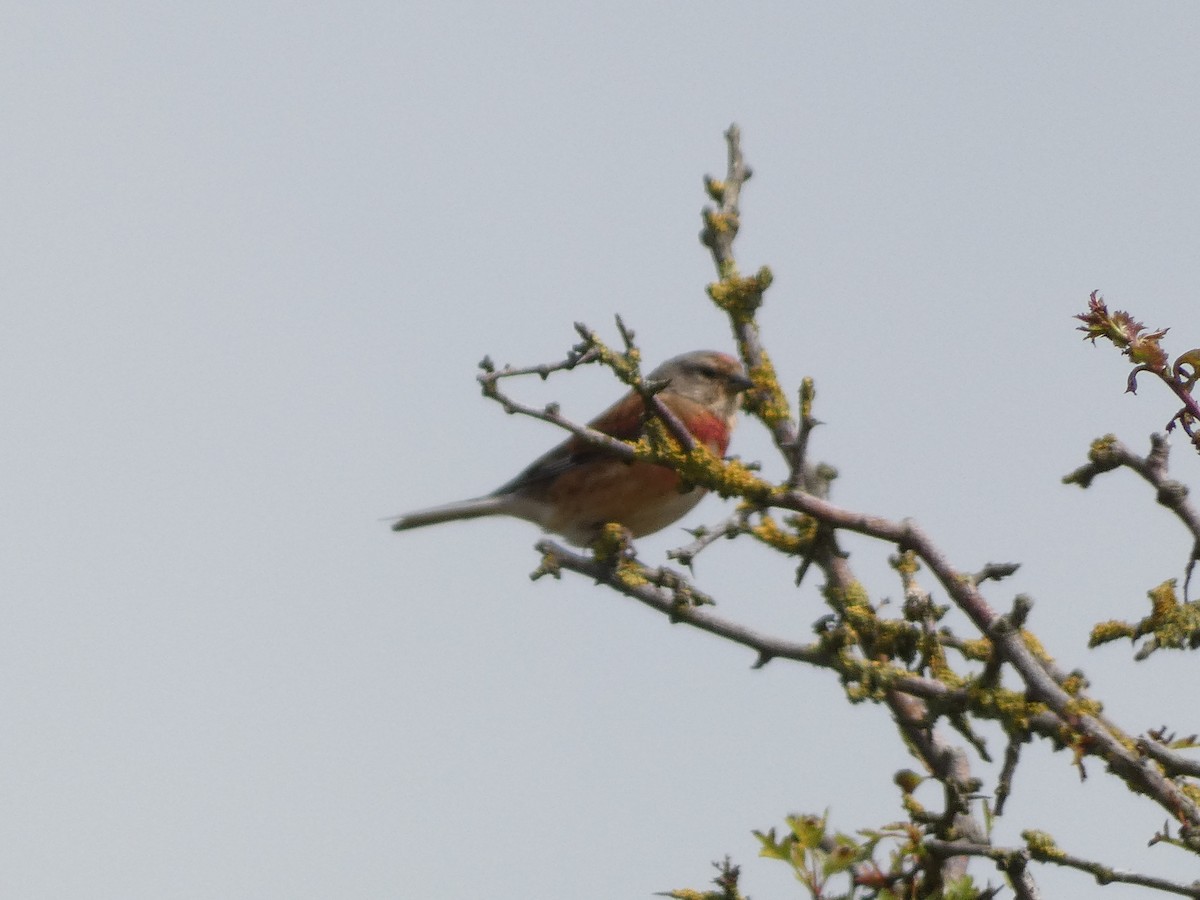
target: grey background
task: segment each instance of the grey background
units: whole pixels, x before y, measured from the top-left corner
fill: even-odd
[[[900,818],[892,772],[911,763],[879,708],[847,708],[829,674],[776,664],[752,673],[750,654],[680,628],[578,579],[532,584],[534,528],[499,519],[394,536],[382,516],[490,490],[559,438],[547,425],[510,418],[477,395],[476,361],[531,363],[560,358],[582,319],[615,339],[611,314],[624,313],[651,363],[689,348],[731,348],[727,327],[702,294],[712,265],[697,242],[702,174],[724,171],[723,128],[739,121],[755,176],[745,193],[741,264],[777,273],[761,322],[785,382],[817,378],[819,429],[812,452],[841,469],[834,498],[854,508],[921,521],[962,568],[1020,560],[1021,574],[988,593],[1002,607],[1020,590],[1035,596],[1034,626],[1064,667],[1081,666],[1125,727],[1196,730],[1194,658],[1132,663],[1128,648],[1084,649],[1092,622],[1143,615],[1145,590],[1182,571],[1187,537],[1128,474],[1086,493],[1059,485],[1095,436],[1115,430],[1137,447],[1174,412],[1171,396],[1147,380],[1138,398],[1122,395],[1126,368],[1114,350],[1083,346],[1071,320],[1094,288],[1153,325],[1171,325],[1170,350],[1199,346],[1198,9],[1184,4],[414,3],[180,5],[64,2],[0,8],[0,290],[1,395],[0,892],[9,897],[635,897],[707,881],[709,860],[733,853],[755,898],[800,895],[783,865],[757,860],[752,830],[827,807],[841,829]],[[1068,754],[1030,747],[998,840],[1043,827],[1074,852],[1190,879],[1195,867],[1172,848],[1141,849],[1165,816],[1101,775],[1080,784]],[[712,547],[697,572],[726,615],[800,637],[822,611],[815,579],[796,592],[789,564],[741,543]],[[617,393],[600,371],[513,389],[584,419]],[[881,547],[848,541],[874,599],[900,596]],[[746,426],[732,448],[781,472],[760,429]],[[1045,874],[1048,896],[1092,896],[1087,879]],[[687,539],[675,528],[640,543],[648,561]],[[1200,484],[1200,464],[1177,439],[1176,477]],[[710,497],[683,525],[719,521],[726,508]]]

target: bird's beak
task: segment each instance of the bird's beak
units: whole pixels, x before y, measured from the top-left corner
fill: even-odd
[[[750,389],[754,386],[753,380],[745,375],[735,373],[728,376],[728,383],[730,388],[733,393],[740,393]]]

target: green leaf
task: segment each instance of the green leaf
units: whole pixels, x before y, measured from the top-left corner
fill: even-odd
[[[943,894],[943,900],[978,900],[980,892],[974,885],[972,877],[968,875],[946,884]]]
[[[753,834],[761,843],[759,856],[763,857],[791,861],[791,848],[795,840],[791,834],[780,840],[776,839],[775,829],[771,828],[766,834],[755,830]]]
[[[797,842],[806,849],[814,849],[819,848],[825,836],[826,820],[824,816],[808,815],[804,816],[790,816],[786,820]]]

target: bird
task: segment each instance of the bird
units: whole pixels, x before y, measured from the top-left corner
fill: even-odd
[[[605,524],[617,522],[634,538],[655,533],[680,519],[699,503],[706,491],[696,486],[686,487],[673,469],[643,461],[626,461],[574,435],[541,456],[504,485],[487,495],[412,512],[393,519],[392,530],[402,531],[445,522],[500,515],[529,521],[577,546],[586,547],[598,537]],[[694,351],[670,358],[652,371],[646,381],[666,385],[655,395],[689,432],[694,440],[718,457],[725,456],[742,393],[754,386],[739,360],[720,351]],[[590,422],[590,428],[624,441],[635,441],[644,434],[647,417],[643,397],[633,390]]]

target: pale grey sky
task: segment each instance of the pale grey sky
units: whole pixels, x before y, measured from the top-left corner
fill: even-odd
[[[1082,666],[1123,725],[1195,731],[1194,658],[1131,663],[1128,648],[1084,649],[1091,622],[1143,615],[1145,590],[1182,570],[1187,537],[1130,476],[1109,477],[1087,494],[1058,484],[1096,436],[1114,430],[1137,448],[1172,415],[1170,397],[1152,385],[1126,397],[1122,359],[1080,343],[1071,320],[1093,288],[1170,334],[1176,352],[1200,344],[1200,166],[1200,8],[1183,3],[903,4],[217,3],[191,5],[9,3],[0,13],[0,229],[3,501],[0,654],[0,893],[13,898],[634,898],[707,881],[709,861],[733,853],[756,900],[800,894],[781,865],[758,860],[751,830],[779,824],[788,812],[829,810],[841,829],[882,824],[900,816],[891,773],[911,764],[880,708],[847,708],[829,674],[778,664],[750,672],[751,655],[679,628],[577,579],[532,584],[534,528],[496,519],[395,536],[380,517],[493,489],[558,438],[546,425],[510,418],[477,395],[474,363],[552,361],[573,343],[575,319],[607,331],[622,312],[653,362],[694,347],[731,348],[727,327],[703,296],[712,266],[697,241],[703,174],[723,171],[723,129],[737,120],[755,176],[745,193],[741,264],[776,272],[761,322],[784,379],[816,377],[822,421],[812,452],[841,469],[834,498],[854,508],[920,520],[963,567],[1020,560],[1020,576],[991,591],[999,606],[1023,590],[1037,601],[1032,624],[1065,667]],[[1079,786],[1068,755],[1031,747],[999,839],[1043,827],[1073,851],[1180,877],[1192,871],[1174,849],[1141,850],[1163,815],[1095,775]],[[728,615],[799,637],[822,612],[815,581],[795,592],[789,566],[750,546],[720,544],[699,560],[698,575]],[[585,418],[617,393],[598,372],[519,388]],[[849,542],[874,597],[898,596],[880,548]],[[1093,896],[1085,879],[1045,875],[1049,897]],[[732,450],[750,458],[770,453],[764,434],[746,425]],[[676,528],[640,543],[650,561],[686,539]],[[1176,476],[1200,485],[1200,462],[1178,447]],[[723,504],[710,498],[684,524],[719,520]]]

